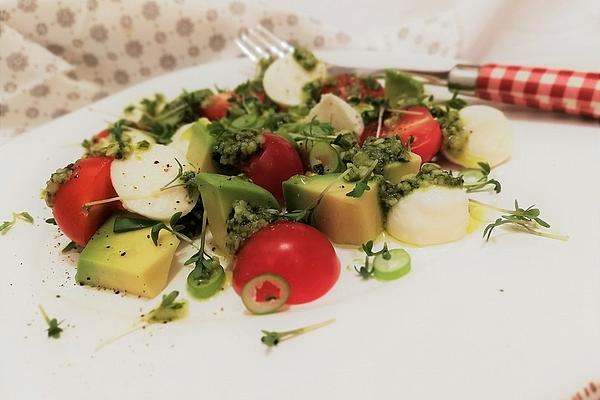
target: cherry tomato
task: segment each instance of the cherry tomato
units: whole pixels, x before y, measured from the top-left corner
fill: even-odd
[[[346,101],[351,97],[358,97],[362,99],[367,97],[372,98],[379,98],[384,96],[384,88],[377,82],[372,80],[372,85],[368,85],[365,80],[354,74],[348,73],[344,73],[336,76],[329,82],[324,85],[321,89],[321,94],[332,93]]]
[[[373,137],[377,135],[378,121],[376,121],[366,124],[364,129],[360,135],[358,141],[361,146],[368,137]]]
[[[222,92],[216,94],[209,98],[206,105],[201,108],[201,115],[207,118],[212,121],[221,119],[226,116],[230,109],[229,98],[233,95],[229,92]]]
[[[412,135],[414,141],[411,147],[411,151],[421,156],[423,162],[429,162],[437,154],[441,147],[442,143],[442,132],[438,122],[432,116],[426,107],[418,106],[413,106],[406,109],[407,113],[391,117],[384,121],[381,128],[380,136],[400,136],[404,145]],[[360,144],[370,136],[375,136],[376,132],[376,125],[373,129],[365,129],[359,140]]]
[[[302,174],[304,171],[303,163],[298,153],[292,145],[286,140],[280,136],[270,133],[263,133],[264,141],[261,151],[253,155],[249,160],[241,169],[254,183],[264,188],[270,192],[277,198],[280,203],[283,203],[283,195],[282,182],[297,174]]]
[[[52,211],[57,224],[66,236],[79,245],[85,245],[97,230],[105,221],[116,207],[115,203],[110,203],[91,207],[88,212],[84,212],[83,205],[92,201],[105,199],[117,196],[111,182],[110,169],[112,158],[102,157],[92,157],[79,160],[75,163],[73,176],[60,187],[55,196]]]
[[[108,136],[109,135],[109,131],[106,129],[104,130],[103,130],[94,136],[92,139],[93,142],[96,143],[101,139]]]
[[[280,222],[266,226],[251,236],[240,250],[236,259],[233,271],[233,287],[239,295],[246,283],[255,277],[264,274],[274,274],[280,276],[289,284],[290,292],[286,304],[301,304],[316,300],[328,292],[338,279],[340,272],[340,264],[333,247],[326,236],[311,226],[295,222]]]

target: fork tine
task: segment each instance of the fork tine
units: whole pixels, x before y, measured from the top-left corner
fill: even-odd
[[[286,54],[290,53],[294,51],[294,47],[287,42],[278,37],[271,32],[262,25],[258,24],[255,29],[255,30],[265,38],[271,43],[278,47],[279,51],[280,51]]]
[[[261,46],[263,50],[269,54],[269,55],[277,58],[281,58],[285,56],[285,54],[283,51],[273,44],[262,35],[258,33],[258,31],[251,27],[248,31],[248,37],[252,39],[254,43]]]
[[[256,63],[260,61],[260,56],[253,51],[251,47],[247,45],[245,41],[239,37],[234,40],[235,43],[246,56],[252,61]]]
[[[246,33],[239,34],[238,40],[241,44],[241,46],[238,44],[242,50],[246,54],[252,54],[251,59],[256,62],[262,59],[266,59],[270,57],[270,54],[264,49],[260,43],[257,43],[255,39]]]

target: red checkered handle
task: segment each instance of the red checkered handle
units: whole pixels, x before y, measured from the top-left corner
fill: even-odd
[[[550,111],[556,111],[600,119],[600,72],[582,72],[507,65],[487,64],[479,67],[474,89],[475,95],[480,98],[488,100],[532,107]]]

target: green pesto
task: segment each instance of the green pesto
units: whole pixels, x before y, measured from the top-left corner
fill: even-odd
[[[233,204],[233,208],[229,218],[226,222],[227,233],[226,246],[232,254],[236,253],[243,243],[253,234],[260,229],[273,222],[278,218],[279,214],[277,210],[267,208],[259,206],[251,206],[248,202],[241,200],[236,200]]]
[[[449,152],[453,154],[460,154],[464,149],[469,137],[468,133],[464,128],[464,124],[460,118],[459,111],[452,108],[447,108],[449,109],[437,118],[443,133],[443,147]]]
[[[74,172],[74,164],[70,164],[65,167],[57,169],[54,173],[51,174],[50,179],[46,182],[46,186],[42,192],[42,197],[45,201],[48,207],[52,208],[53,206],[54,198],[61,185],[70,179]]]
[[[463,180],[462,176],[454,176],[451,171],[442,170],[440,166],[432,163],[426,163],[421,166],[421,170],[416,174],[406,178],[397,184],[381,179],[380,190],[380,199],[384,208],[389,208],[395,205],[401,198],[406,196],[416,190],[420,188],[428,187],[433,185],[438,186],[463,188]]]
[[[209,126],[209,130],[216,138],[216,143],[213,152],[213,154],[220,164],[224,165],[239,166],[253,154],[260,150],[260,140],[259,136],[255,130],[246,129],[238,130],[224,128],[220,123],[214,123]]]
[[[315,68],[318,63],[318,60],[311,51],[305,48],[301,47],[297,47],[294,51],[293,56],[294,60],[300,65],[307,71],[311,71]]]
[[[358,168],[371,166],[375,160],[378,163],[374,170],[374,174],[383,174],[384,166],[389,163],[397,161],[402,162],[408,162],[410,158],[410,151],[402,144],[401,139],[395,136],[381,138],[369,137],[360,149],[354,153],[351,160],[352,164]]]

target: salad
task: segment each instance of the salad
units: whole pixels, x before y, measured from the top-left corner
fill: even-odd
[[[291,55],[262,63],[256,77],[230,90],[203,89],[186,91],[171,101],[159,94],[126,107],[121,118],[83,142],[83,157],[51,174],[42,195],[53,215],[52,220],[81,252],[78,258],[76,280],[81,285],[95,286],[152,298],[164,292],[176,251],[181,246],[193,246],[195,253],[188,260],[187,290],[190,296],[201,299],[211,298],[231,284],[247,309],[254,314],[271,313],[321,298],[336,284],[342,270],[333,244],[358,246],[365,262],[354,267],[359,278],[386,281],[401,278],[411,270],[410,253],[403,249],[377,243],[383,234],[410,245],[427,246],[460,240],[467,235],[472,204],[493,209],[501,215],[483,230],[487,239],[499,225],[509,225],[528,233],[559,239],[566,237],[550,232],[537,207],[521,208],[515,200],[514,209],[500,208],[469,198],[469,193],[480,191],[501,192],[501,183],[491,177],[492,168],[510,159],[512,143],[511,125],[501,111],[485,105],[470,105],[455,95],[448,101],[435,100],[418,80],[393,69],[375,77],[352,74],[329,76],[325,64],[307,50],[299,48]],[[176,310],[185,308],[170,293],[154,315],[177,318]]]

